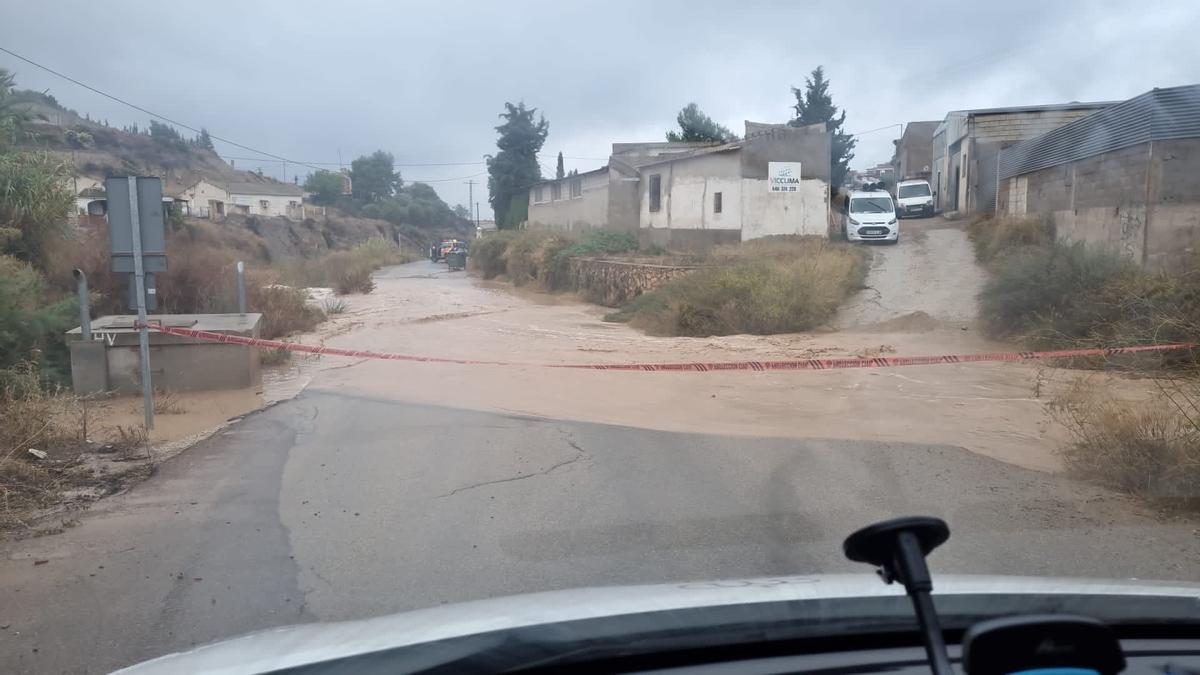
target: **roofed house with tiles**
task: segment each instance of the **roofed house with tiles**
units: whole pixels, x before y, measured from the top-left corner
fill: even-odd
[[[280,217],[298,220],[303,217],[303,191],[299,186],[276,182],[217,182],[202,179],[182,192],[180,197],[187,201],[191,215],[218,220],[232,214]]]

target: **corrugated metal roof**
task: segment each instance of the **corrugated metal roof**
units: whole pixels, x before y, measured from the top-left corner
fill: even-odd
[[[1042,104],[960,110],[951,112],[969,116],[1017,113],[1097,109],[1108,107],[1122,102],[1120,101],[1108,101],[1080,102],[1076,101],[1067,103],[1053,104]]]
[[[1200,84],[1154,90],[1106,108],[1037,137],[1016,144],[1002,151],[999,162],[1000,179],[1036,171],[1153,140],[1176,138],[1200,137]]]

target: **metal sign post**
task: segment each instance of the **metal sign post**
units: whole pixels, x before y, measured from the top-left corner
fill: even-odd
[[[131,273],[131,305],[137,312],[141,382],[146,430],[153,429],[154,421],[153,390],[149,350],[148,307],[156,306],[156,291],[153,281],[153,273],[166,271],[165,238],[161,181],[157,177],[110,177],[106,181],[109,229],[113,272]]]
[[[246,311],[245,269],[245,265],[243,261],[237,261],[236,266],[237,294],[237,299],[238,311],[240,315],[245,315]]]
[[[142,244],[138,202],[137,179],[133,177],[128,177],[129,204],[132,235],[132,246],[137,314],[137,320],[139,327],[139,344],[141,381],[144,403],[144,415],[146,430],[154,429],[154,410],[149,351],[149,334],[147,322],[145,295],[145,275],[142,254]]]

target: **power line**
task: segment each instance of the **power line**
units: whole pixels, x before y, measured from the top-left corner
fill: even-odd
[[[859,136],[871,133],[888,129],[899,126],[903,125],[899,123],[894,123],[886,126],[868,130],[860,132],[851,133],[850,136]]]
[[[149,110],[82,82],[1,46],[1,51],[51,74],[126,106],[179,127],[192,131],[199,134],[201,130]],[[293,160],[271,153],[260,150],[216,135],[209,132],[209,137],[227,144],[274,159],[307,167],[319,171],[319,167]]]
[[[434,179],[428,180],[410,179],[406,178],[404,179],[406,183],[423,183],[446,182],[469,179],[485,175],[488,172],[480,172],[473,174],[454,178]]]
[[[479,162],[455,162],[433,163],[406,163],[394,162],[392,167],[427,167],[450,166],[472,166],[483,165],[486,163],[481,161]],[[345,162],[327,162],[310,161],[302,163],[297,161],[296,163],[301,165],[342,166]],[[250,161],[263,161],[263,158],[247,157],[238,157],[225,155],[226,159]],[[291,164],[292,160],[282,160]]]

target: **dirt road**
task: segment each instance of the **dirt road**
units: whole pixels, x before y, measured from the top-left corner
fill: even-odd
[[[0,547],[0,670],[7,672],[95,672],[258,628],[314,620],[335,620],[510,593],[600,584],[855,570],[840,554],[840,538],[859,525],[891,514],[928,513],[947,518],[955,535],[931,560],[937,572],[1197,579],[1200,544],[1193,521],[1172,520],[1119,495],[1055,475],[1055,430],[1042,413],[1046,397],[1066,381],[1063,374],[1020,364],[949,365],[886,370],[774,373],[623,373],[323,359],[298,364],[299,377],[268,382],[268,397],[306,383],[299,396],[247,418],[162,465],[157,475],[125,495],[101,502],[75,529]],[[870,313],[859,297],[839,321],[849,328],[799,336],[657,339],[600,320],[604,310],[560,297],[523,296],[423,262],[384,271],[373,295],[352,298],[350,312],[336,319],[327,343],[421,354],[545,362],[728,359],[887,352],[926,353],[997,348],[970,330],[971,313],[952,309],[973,292],[961,276],[938,270],[940,302]],[[960,232],[935,222],[909,228],[900,246],[877,250],[869,284],[884,298],[908,292],[882,284],[898,266],[957,264],[944,251],[967,252]]]
[[[976,317],[976,298],[983,285],[985,273],[975,262],[972,247],[958,224],[930,218],[902,221],[902,243],[898,246],[872,246],[873,258],[867,285],[839,314],[836,324],[841,330],[853,330],[907,317],[930,318],[927,327],[969,327]]]

